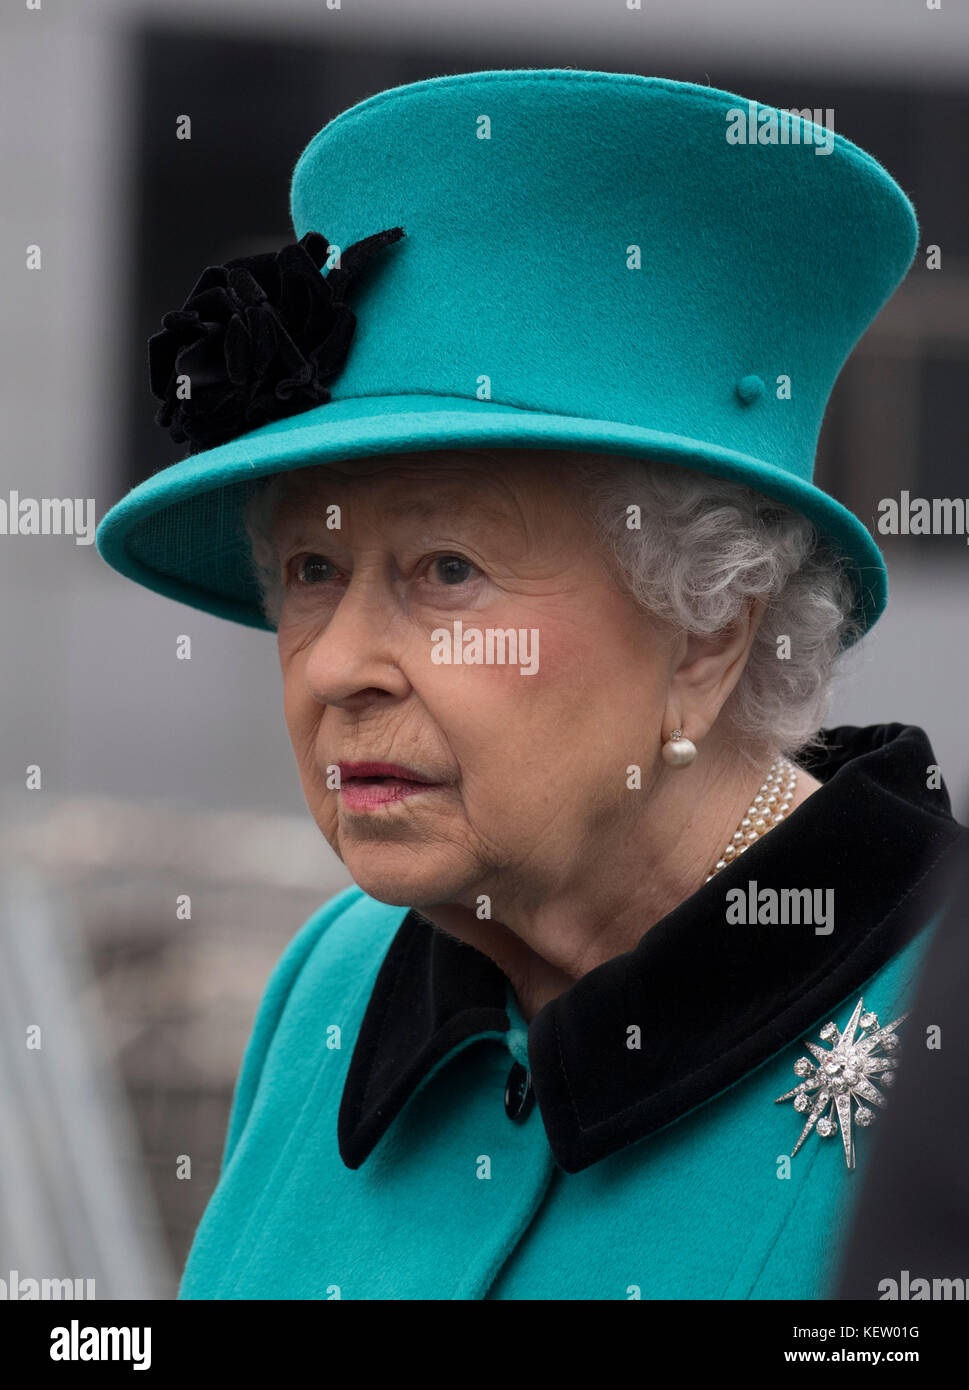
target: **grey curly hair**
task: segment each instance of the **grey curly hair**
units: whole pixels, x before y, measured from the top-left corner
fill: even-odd
[[[731,625],[749,601],[761,598],[766,606],[744,669],[722,712],[738,738],[739,751],[754,761],[760,748],[792,757],[818,745],[839,653],[861,634],[851,615],[855,596],[850,575],[841,558],[823,544],[809,519],[741,484],[700,473],[681,465],[610,454],[547,451],[572,470],[605,556],[618,582],[655,620],[688,634],[711,635]],[[255,573],[268,623],[276,627],[282,599],[282,582],[272,534],[272,519],[291,473],[275,475],[256,484],[245,513]],[[449,458],[494,458],[493,450],[442,450]],[[639,527],[628,524],[634,514]]]

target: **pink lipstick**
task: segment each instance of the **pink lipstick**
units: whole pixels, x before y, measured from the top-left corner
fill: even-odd
[[[337,764],[340,770],[341,785],[340,790],[341,803],[345,809],[355,812],[371,811],[379,807],[439,788],[442,784],[426,780],[415,770],[396,764],[372,761],[360,762],[341,762]]]

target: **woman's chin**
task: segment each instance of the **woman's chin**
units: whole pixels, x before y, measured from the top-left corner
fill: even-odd
[[[413,907],[460,900],[467,881],[467,874],[450,872],[443,866],[436,870],[428,864],[412,863],[397,866],[387,862],[391,857],[384,848],[371,855],[357,850],[345,851],[341,857],[356,884],[371,898],[389,905]]]

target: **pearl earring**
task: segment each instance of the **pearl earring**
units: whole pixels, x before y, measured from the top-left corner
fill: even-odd
[[[670,768],[681,768],[690,765],[697,756],[697,746],[689,739],[684,737],[680,729],[675,729],[668,740],[663,743],[661,752],[664,760]]]

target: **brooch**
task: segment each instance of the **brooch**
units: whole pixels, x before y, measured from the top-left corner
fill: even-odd
[[[794,1073],[802,1079],[794,1089],[777,1098],[777,1103],[792,1099],[796,1111],[807,1114],[806,1122],[791,1156],[795,1155],[813,1129],[823,1138],[832,1137],[840,1127],[847,1168],[855,1167],[852,1123],[867,1128],[876,1114],[865,1102],[884,1108],[886,1098],[871,1080],[877,1076],[882,1087],[891,1088],[897,1063],[893,1057],[878,1054],[895,1052],[899,1040],[893,1030],[909,1016],[907,1012],[890,1024],[880,1027],[876,1014],[864,1010],[863,999],[859,999],[843,1033],[833,1021],[826,1022],[820,1030],[821,1041],[832,1043],[829,1050],[804,1040],[815,1061],[803,1056],[794,1063]],[[852,1099],[856,1107],[852,1114]]]

